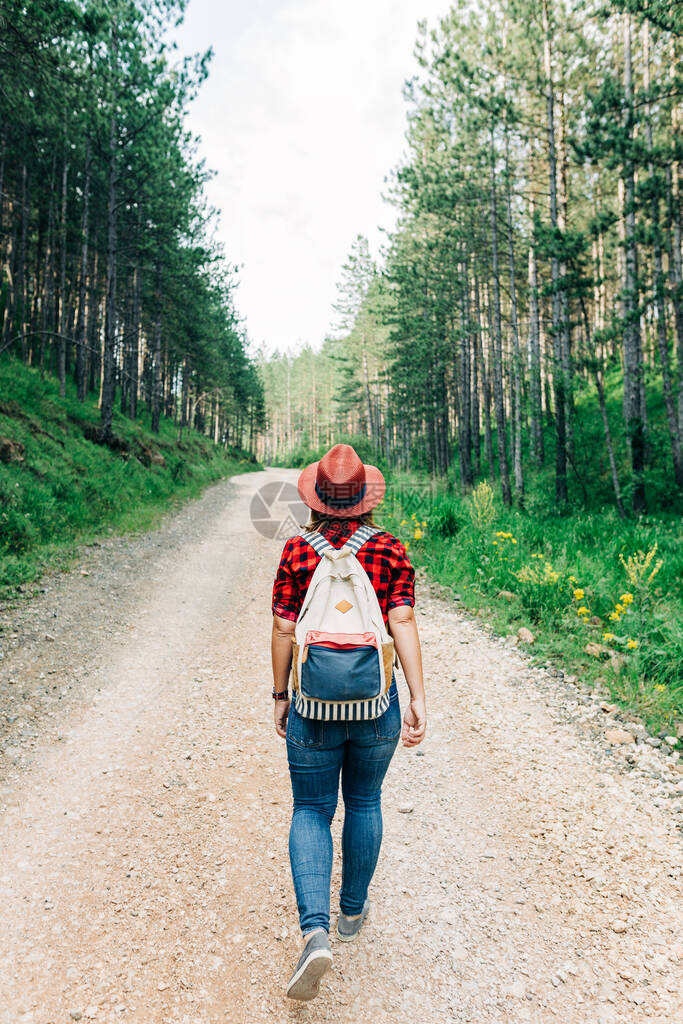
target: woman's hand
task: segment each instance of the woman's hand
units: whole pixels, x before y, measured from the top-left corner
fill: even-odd
[[[418,697],[411,700],[408,707],[404,713],[402,735],[402,742],[404,747],[413,747],[419,745],[422,741],[425,735],[426,727],[426,710],[424,698]]]
[[[411,697],[410,703],[404,715],[402,737],[403,747],[414,747],[423,741],[426,728],[426,708],[419,637],[412,606],[402,605],[390,609],[388,616],[390,632],[403,669]]]
[[[274,721],[277,734],[282,738],[286,738],[286,731],[288,715],[290,704],[290,700],[278,700],[274,702]]]

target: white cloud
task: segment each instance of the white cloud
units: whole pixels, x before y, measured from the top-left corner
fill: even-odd
[[[449,8],[448,0],[232,0],[218,5],[214,0],[190,0],[184,25],[176,35],[182,53],[214,47],[210,74],[191,110],[190,127],[202,137],[201,151],[217,174],[208,186],[209,201],[221,210],[220,236],[230,260],[242,266],[237,302],[253,340],[270,348],[292,348],[307,340],[317,347],[329,327],[336,282],[353,238],[359,233],[367,234],[376,253],[381,240],[378,226],[391,226],[394,212],[381,200],[385,177],[401,158],[406,117],[401,85],[415,70],[413,52],[418,20],[425,17],[432,23]]]

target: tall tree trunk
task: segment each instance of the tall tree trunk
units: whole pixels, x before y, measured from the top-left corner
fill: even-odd
[[[551,260],[553,359],[553,383],[555,414],[556,443],[555,479],[556,504],[561,508],[568,504],[566,430],[566,403],[563,362],[562,307],[560,292],[560,266],[556,251],[558,240],[554,237]],[[551,30],[548,0],[543,0],[544,60],[546,91],[548,158],[550,213],[551,227],[556,237],[558,229],[558,207],[557,168],[555,148],[554,97],[554,86],[552,69]]]
[[[130,346],[129,387],[129,398],[128,413],[131,419],[135,420],[137,415],[137,409],[139,382],[139,355],[140,321],[140,258],[138,254],[133,274],[133,301]]]
[[[94,246],[90,261],[90,271],[88,277],[87,325],[86,332],[87,346],[86,357],[88,389],[91,393],[96,390],[100,376],[101,362],[101,341],[99,327],[101,320],[101,304],[98,297],[99,263],[99,253]]]
[[[373,415],[371,391],[369,379],[365,332],[363,332],[361,341],[362,363],[363,376],[367,407],[369,437],[372,442],[376,435]]]
[[[633,102],[631,48],[631,17],[626,13],[623,17],[625,118],[626,154],[623,167],[625,252],[623,290],[624,323],[623,328],[624,363],[624,391],[627,434],[630,440],[633,485],[632,508],[638,513],[646,508],[644,475],[645,463],[645,433],[644,410],[642,404],[642,378],[643,370],[640,328],[638,268],[637,261],[635,198],[635,176],[632,150],[633,142]]]
[[[5,199],[4,188],[5,178],[6,156],[6,139],[4,135],[0,134],[0,241],[4,236],[4,215]],[[0,258],[3,251],[2,242],[0,242]]]
[[[5,234],[4,222],[5,200],[5,194],[4,190],[5,184],[6,154],[6,139],[1,133],[2,129],[0,127],[0,137],[1,141],[0,148],[0,299],[3,309],[3,318],[0,324],[0,349],[4,350],[4,344],[7,325],[7,307],[8,293],[6,289],[5,278],[8,271],[5,266],[7,254],[4,242]]]
[[[478,273],[475,267],[474,278],[474,291],[476,324],[475,343],[475,358],[479,364],[479,373],[482,383],[482,393],[484,412],[484,428],[485,456],[487,461],[489,477],[493,484],[494,478],[494,460],[492,438],[491,409],[491,396],[490,377],[487,370],[484,353],[481,312],[480,290]]]
[[[28,235],[29,203],[28,198],[28,170],[25,160],[22,165],[21,186],[21,228],[17,250],[16,269],[14,277],[15,309],[15,333],[19,335],[22,361],[27,362],[27,343],[26,274]]]
[[[529,246],[528,267],[529,313],[528,354],[530,393],[532,455],[537,469],[543,465],[544,457],[544,440],[542,422],[541,361],[540,348],[540,326],[538,276],[535,247],[533,241]]]
[[[153,329],[153,384],[152,389],[151,428],[154,433],[158,433],[160,426],[160,417],[162,397],[162,298],[161,294],[162,272],[161,261],[157,259],[156,268],[155,291],[155,311]],[[186,374],[183,372],[183,393],[186,386]]]
[[[87,293],[89,224],[90,182],[91,175],[90,156],[90,138],[86,142],[83,193],[83,204],[81,226],[81,254],[79,288],[78,313],[75,332],[76,346],[76,375],[77,393],[79,400],[83,401],[86,396],[87,381],[86,370],[86,315]]]
[[[190,384],[189,383],[190,374],[189,367],[189,361],[186,355],[183,361],[182,374],[181,402],[180,417],[180,423],[181,431],[188,423],[188,405]]]
[[[681,240],[682,234],[680,205],[678,201],[678,192],[674,186],[676,167],[675,163],[673,167],[669,165],[666,169],[667,231],[667,241],[669,273],[669,293],[673,309],[676,338],[678,385],[677,403],[679,432],[683,435],[683,270],[681,258]]]
[[[492,429],[494,414],[492,407],[495,403],[493,396],[494,392],[493,379],[494,375],[495,353],[493,310],[490,282],[487,281],[485,286],[488,331],[488,344],[487,348],[488,364],[488,373],[485,378],[486,384],[486,406],[489,411],[488,424],[491,431],[491,444],[487,446],[487,458],[490,453],[489,476],[492,484],[496,481],[495,468],[494,449],[492,441]],[[482,367],[485,374],[486,368],[482,357]]]
[[[594,377],[598,394],[599,404],[610,468],[612,484],[615,496],[615,500],[619,514],[624,519],[625,511],[623,504],[619,482],[614,447],[607,411],[602,375],[596,361],[594,363]]]
[[[28,348],[28,365],[35,365],[39,352],[39,336],[37,332],[40,321],[40,311],[43,298],[43,291],[42,268],[44,260],[45,242],[45,223],[38,209],[38,226],[34,257],[33,282],[31,306],[29,314],[29,322],[31,326],[31,335]]]
[[[683,183],[681,179],[683,168],[681,161],[677,160],[674,152],[673,158],[666,168],[667,246],[669,269],[669,291],[674,314],[676,341],[678,386],[677,391],[677,403],[679,435],[683,438],[683,277],[682,254],[683,230]],[[683,117],[680,103],[674,102],[671,106],[671,132],[673,139],[680,139]],[[680,65],[680,61],[675,38],[670,39],[670,77],[673,83]]]
[[[583,317],[586,340],[586,352],[592,369],[597,392],[603,429],[610,467],[610,472],[617,508],[620,516],[624,518],[625,514],[619,481],[613,441],[607,410],[600,357],[595,345],[594,338],[591,334],[590,324],[585,302],[581,298],[580,303]]]
[[[456,377],[456,388],[459,392],[458,442],[460,461],[462,487],[466,491],[472,487],[473,481],[471,454],[471,360],[469,341],[470,324],[467,303],[467,292],[469,285],[466,278],[466,267],[463,263],[462,272],[465,280],[462,299],[460,331],[456,341],[458,354],[458,371]]]
[[[57,340],[57,374],[61,396],[65,397],[66,379],[66,344],[67,328],[66,275],[67,249],[67,192],[69,165],[66,155],[66,123],[64,129],[65,142],[61,184],[60,241],[60,251],[58,303],[59,314],[57,320],[59,336]]]
[[[574,454],[574,406],[573,367],[571,339],[570,309],[567,276],[569,271],[566,261],[563,257],[559,262],[559,277],[562,284],[560,291],[561,323],[561,352],[565,406],[565,425],[567,449],[573,464]],[[566,138],[566,115],[564,89],[559,92],[559,115],[558,161],[559,165],[558,186],[558,228],[563,238],[566,234],[568,223],[568,162]]]
[[[38,364],[42,373],[44,368],[46,347],[48,331],[53,324],[54,272],[54,216],[55,194],[56,154],[53,154],[50,189],[49,194],[47,236],[44,260],[43,283],[43,289],[41,301],[40,332],[38,351]]]
[[[15,299],[16,241],[18,230],[17,218],[12,216],[12,227],[5,268],[7,283],[6,299],[3,312],[2,337],[2,347],[3,351],[11,345],[14,339],[15,327],[14,321]]]
[[[470,301],[474,303],[474,321],[470,326],[470,346],[472,371],[471,376],[471,429],[474,466],[474,480],[478,479],[481,473],[481,420],[479,390],[478,334],[480,329],[479,320],[478,298],[475,299],[474,285]]]
[[[669,432],[675,480],[678,487],[683,487],[683,453],[681,447],[681,436],[674,397],[669,352],[666,317],[666,287],[663,267],[659,202],[659,181],[655,179],[656,171],[652,160],[649,167],[651,182],[651,211],[653,242],[653,268],[657,342],[662,373],[662,386]],[[644,88],[647,95],[650,89],[649,48],[649,24],[646,19],[643,23],[643,42]],[[645,123],[647,144],[651,155],[653,152],[653,136],[651,114],[648,101],[645,110]]]
[[[494,332],[493,386],[497,433],[497,442],[502,495],[504,504],[510,506],[512,502],[506,442],[506,428],[503,385],[502,326],[499,272],[497,198],[496,192],[494,134],[492,124],[491,129],[490,174],[490,225],[492,250],[493,322]]]
[[[513,340],[513,377],[514,399],[513,436],[513,465],[515,481],[516,500],[520,508],[524,506],[524,481],[522,455],[522,374],[521,349],[519,335],[516,281],[512,216],[512,206],[510,180],[509,138],[506,130],[506,150],[505,154],[506,172],[506,194],[509,274],[510,282],[510,309]]]
[[[101,431],[104,440],[111,440],[115,391],[115,355],[117,320],[117,216],[116,212],[117,184],[116,120],[112,113],[109,126],[108,174],[107,239],[106,296],[104,342],[102,366]]]
[[[317,404],[316,381],[316,363],[315,356],[311,356],[311,361],[311,407],[312,439],[313,447],[317,450],[318,442],[318,415]]]

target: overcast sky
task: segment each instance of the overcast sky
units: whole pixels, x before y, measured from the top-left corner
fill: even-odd
[[[294,351],[307,341],[318,347],[329,328],[340,269],[357,233],[368,235],[375,256],[383,242],[379,227],[391,227],[395,213],[382,199],[385,177],[399,160],[404,149],[405,109],[401,86],[415,71],[413,52],[417,22],[426,17],[431,25],[449,9],[446,0],[190,0],[184,25],[175,35],[182,53],[215,48],[209,77],[191,109],[189,127],[202,138],[201,151],[216,175],[207,188],[210,202],[221,210],[220,236],[229,259],[241,266],[237,304],[254,344]]]

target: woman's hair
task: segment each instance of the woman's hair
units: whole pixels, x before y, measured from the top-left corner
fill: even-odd
[[[329,523],[339,521],[340,517],[331,514],[323,513],[309,508],[309,521],[305,524],[305,529],[311,531],[320,531],[321,527]],[[352,517],[364,525],[376,526],[373,516],[373,511],[371,510],[363,514]]]

